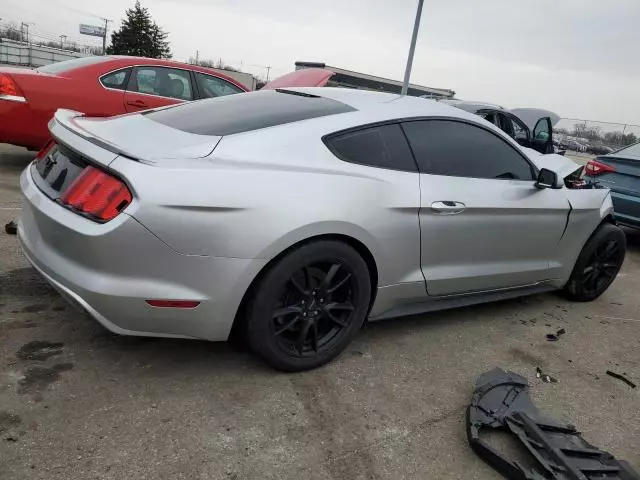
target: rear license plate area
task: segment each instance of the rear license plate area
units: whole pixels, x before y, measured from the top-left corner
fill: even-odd
[[[54,145],[44,158],[33,163],[31,167],[32,178],[40,190],[53,200],[58,200],[73,181],[77,178],[87,165],[81,156],[62,145]]]

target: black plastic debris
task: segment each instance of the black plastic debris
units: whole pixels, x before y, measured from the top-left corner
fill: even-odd
[[[539,380],[540,379],[546,383],[557,383],[557,379],[543,372],[540,368],[541,367],[536,367],[536,376]]]
[[[636,389],[636,384],[634,383],[623,375],[614,372],[607,369],[606,374],[608,375],[619,380],[620,380],[628,385],[632,388]]]
[[[478,377],[470,406],[467,411],[467,436],[473,451],[507,479],[524,480],[640,480],[640,475],[634,471],[627,462],[620,460],[586,442],[574,426],[541,415],[529,396],[527,379],[519,375],[496,368]],[[520,442],[530,454],[533,461],[531,468],[526,468],[517,462],[508,459],[480,438],[481,429],[499,429],[513,434],[514,441]]]
[[[555,334],[551,333],[546,335],[546,339],[549,341],[558,341],[560,337],[566,333],[566,329],[562,328],[558,330],[557,330]]]
[[[17,234],[17,224],[13,221],[8,222],[10,223],[5,224],[5,232],[8,234],[13,235]]]

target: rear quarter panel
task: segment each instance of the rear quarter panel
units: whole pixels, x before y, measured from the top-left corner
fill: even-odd
[[[223,138],[210,159],[186,162],[174,161],[153,167],[118,157],[110,166],[129,180],[137,199],[126,211],[174,249],[185,254],[270,260],[295,243],[318,235],[339,234],[354,238],[366,246],[377,261],[380,285],[422,281],[419,259],[419,179],[416,173],[385,170],[346,163],[336,158],[321,141],[321,135],[309,135],[300,124],[289,125],[285,135],[278,129],[258,135],[244,134]]]
[[[593,177],[587,177],[592,181],[611,190],[611,193],[615,211],[616,219],[621,222],[635,227],[640,226],[640,159],[628,158],[620,158],[613,155],[597,157],[596,161],[612,166],[617,170],[614,172],[609,172]]]
[[[49,139],[47,124],[57,109],[64,108],[79,111],[91,116],[109,116],[124,113],[123,91],[104,89],[99,82],[97,74],[94,70],[88,72],[83,69],[69,72],[68,76],[59,76],[33,72],[23,75],[15,75],[17,81],[24,93],[27,100],[26,108],[13,117],[11,121],[20,123],[20,130],[25,132],[33,148],[40,148]]]

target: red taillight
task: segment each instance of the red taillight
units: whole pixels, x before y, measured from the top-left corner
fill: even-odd
[[[103,221],[108,221],[116,217],[132,200],[132,196],[124,182],[94,167],[90,166],[85,168],[82,172],[71,184],[61,197],[61,203]]]
[[[5,95],[7,100],[26,101],[23,92],[13,78],[7,74],[0,73],[0,98]]]
[[[49,140],[36,155],[35,158],[36,161],[39,161],[45,158],[52,148],[55,146],[55,142],[53,140]]]
[[[166,308],[184,308],[191,309],[197,307],[200,303],[199,301],[183,300],[146,300],[146,303],[153,307]]]
[[[590,176],[596,176],[605,173],[610,173],[616,171],[615,167],[599,162],[595,160],[589,160],[585,167],[585,173]]]

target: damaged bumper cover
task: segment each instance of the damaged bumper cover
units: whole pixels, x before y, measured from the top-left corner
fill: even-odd
[[[527,380],[522,376],[496,368],[482,375],[478,378],[470,406],[467,411],[467,436],[473,451],[506,478],[517,480],[640,480],[640,476],[635,472],[627,462],[618,460],[610,454],[595,447],[584,440],[575,426],[542,416],[529,397]],[[536,468],[527,469],[514,461],[510,461],[480,438],[480,429],[500,429],[511,433],[528,451],[535,461]]]

